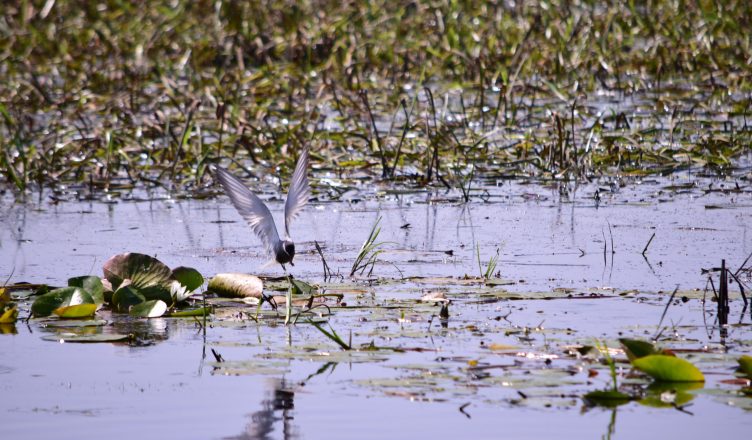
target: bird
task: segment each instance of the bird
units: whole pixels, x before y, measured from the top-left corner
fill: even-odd
[[[248,223],[255,234],[260,238],[268,254],[273,258],[269,263],[278,262],[286,273],[285,263],[294,266],[295,245],[290,235],[290,224],[308,202],[311,195],[311,191],[307,175],[309,164],[309,153],[308,148],[304,148],[298,160],[292,176],[285,204],[284,220],[285,220],[284,236],[281,240],[273,218],[266,204],[256,195],[237,177],[222,167],[215,165],[210,168],[235,207],[239,213]]]

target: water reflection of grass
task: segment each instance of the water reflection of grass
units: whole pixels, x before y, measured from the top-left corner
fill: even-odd
[[[3,80],[0,89],[0,176],[19,190],[41,186],[57,188],[56,198],[66,198],[69,183],[78,194],[108,189],[112,195],[139,184],[202,193],[205,164],[229,155],[245,166],[260,167],[263,174],[291,168],[292,151],[310,143],[319,166],[346,174],[356,169],[343,165],[355,157],[374,168],[373,175],[424,184],[433,182],[470,189],[460,170],[470,170],[478,178],[529,175],[572,179],[601,173],[633,175],[667,173],[693,165],[724,173],[733,167],[733,159],[750,150],[746,115],[750,107],[748,61],[752,47],[747,31],[751,8],[748,2],[654,2],[649,5],[551,1],[493,5],[483,2],[223,2],[218,6],[192,2],[150,2],[148,6],[114,0],[96,6],[87,2],[16,2],[7,8],[0,46]]]

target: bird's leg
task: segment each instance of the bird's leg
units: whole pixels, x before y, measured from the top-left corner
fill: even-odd
[[[287,272],[286,268],[284,264],[280,263],[282,267],[284,272],[287,273]]]

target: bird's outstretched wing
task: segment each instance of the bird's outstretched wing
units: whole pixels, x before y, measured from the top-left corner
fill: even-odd
[[[254,232],[261,239],[269,254],[274,256],[274,246],[280,240],[279,235],[270,211],[260,198],[250,191],[241,180],[226,170],[218,166],[213,166],[212,170],[235,207],[241,215],[248,223]]]
[[[302,152],[297,163],[291,180],[285,205],[285,238],[290,240],[290,225],[292,221],[297,215],[302,208],[306,205],[311,194],[311,191],[307,175],[309,163],[309,152],[307,146]]]

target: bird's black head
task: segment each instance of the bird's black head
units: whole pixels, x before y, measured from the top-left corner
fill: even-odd
[[[283,243],[284,250],[287,255],[289,258],[289,264],[294,265],[292,261],[294,257],[295,251],[295,247],[293,242],[286,239]]]

